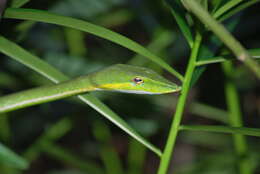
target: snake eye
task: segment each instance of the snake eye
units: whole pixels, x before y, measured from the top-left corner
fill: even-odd
[[[141,78],[137,77],[136,76],[133,80],[133,82],[137,83],[135,84],[140,84],[144,82]]]

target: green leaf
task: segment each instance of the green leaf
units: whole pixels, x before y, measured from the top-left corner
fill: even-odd
[[[37,72],[50,80],[55,83],[58,83],[62,81],[68,80],[69,78],[62,73],[57,70],[53,67],[30,53],[14,43],[0,36],[0,51],[9,56],[15,60],[21,63]],[[122,129],[131,136],[151,150],[160,156],[161,155],[161,151],[141,136],[133,129],[122,119],[119,116],[103,103],[91,94],[84,94],[86,95],[82,95],[78,96],[81,100],[93,108],[97,111],[116,125]]]
[[[229,54],[223,54],[223,55],[215,57],[209,58],[204,58],[196,62],[196,65],[199,66],[210,64],[223,62],[231,60],[236,60],[236,59],[233,55]],[[260,59],[260,48],[255,48],[257,49],[249,49],[248,52],[252,58],[256,59]]]
[[[226,12],[234,7],[243,1],[244,0],[232,0],[230,1],[229,1],[217,10],[213,15],[214,18],[216,19],[220,17],[222,15],[226,13]]]
[[[229,18],[235,14],[249,7],[250,6],[255,4],[256,3],[260,2],[260,0],[250,0],[252,1],[247,1],[243,2],[237,6],[228,11],[217,19],[219,20],[217,21],[221,22]]]
[[[179,2],[180,1],[166,0],[167,4],[168,4],[170,9],[171,9],[171,12],[180,28],[190,47],[191,48],[192,48],[193,42],[193,38],[192,33],[190,29],[190,27],[187,22],[185,16],[185,12],[181,6]]]
[[[24,169],[28,168],[28,164],[29,165],[27,161],[21,157],[19,156],[8,148],[4,146],[4,145],[0,143],[0,164],[3,163],[1,164],[6,164],[14,168],[23,169]]]
[[[161,151],[146,140],[142,137],[133,129],[123,120],[115,113],[99,100],[91,95],[91,98],[89,93],[85,95],[81,96],[78,97],[85,102],[100,113],[108,119],[131,136],[141,143],[154,152],[158,155],[161,156]]]
[[[254,128],[238,127],[220,126],[216,126],[192,125],[181,125],[179,128],[179,130],[200,131],[204,131],[211,132],[221,133],[238,134],[246,135],[251,136],[255,136],[260,137],[260,129]]]
[[[213,0],[209,3],[211,3],[213,7],[212,13],[215,13],[217,9],[219,9],[222,5],[224,2],[223,0]]]
[[[63,26],[69,27],[83,31],[95,35],[113,42],[116,43],[133,51],[144,56],[145,57],[156,63],[174,75],[181,80],[183,80],[183,76],[180,74],[169,65],[161,59],[139,44],[131,40],[124,36],[102,27],[93,24],[85,21],[68,17],[58,15],[43,11],[31,9],[23,9],[7,8],[4,17],[7,18],[29,20],[30,20],[55,24]]]

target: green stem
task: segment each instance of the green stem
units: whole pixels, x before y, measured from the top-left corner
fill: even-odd
[[[178,129],[181,122],[182,116],[184,109],[186,100],[190,87],[192,76],[196,66],[196,60],[201,42],[202,38],[200,34],[198,33],[197,32],[195,39],[188,65],[187,70],[185,74],[183,85],[183,86],[180,97],[178,101],[176,111],[173,118],[174,118],[171,126],[165,149],[161,158],[158,174],[165,174],[167,171],[169,164],[176,140],[178,132]]]
[[[229,122],[230,126],[237,127],[241,127],[243,126],[242,115],[240,109],[238,92],[233,82],[232,81],[232,75],[234,71],[234,69],[232,65],[232,62],[228,61],[222,63],[222,67],[224,72],[227,77],[227,79],[225,85],[225,90],[226,100],[228,108],[229,114]],[[245,158],[248,150],[245,136],[237,134],[234,134],[233,137],[234,144],[236,153],[238,157],[239,167],[239,173],[242,174],[248,174],[252,173],[251,169],[250,164],[247,158]]]
[[[212,30],[217,37],[230,49],[237,58],[239,60],[242,62],[252,70],[257,76],[260,80],[260,68],[259,64],[252,59],[247,51],[230,33],[223,25],[219,23],[204,9],[199,4],[196,0],[183,0],[183,4],[184,3],[186,8],[192,12],[193,14],[199,18],[201,22],[205,24],[208,28]]]
[[[196,66],[200,66],[216,63],[218,63],[223,62],[228,60],[222,57],[215,57],[214,59],[204,60],[197,61]]]

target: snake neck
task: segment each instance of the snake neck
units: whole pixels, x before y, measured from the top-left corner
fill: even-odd
[[[86,92],[95,90],[96,88],[91,83],[90,77],[88,76],[83,76],[78,78],[71,80],[59,83],[59,84],[40,87],[8,95],[0,98],[0,113],[10,111],[14,108],[20,108],[26,106],[31,106],[37,104],[64,98]]]

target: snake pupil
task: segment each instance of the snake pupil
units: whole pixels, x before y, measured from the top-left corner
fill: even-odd
[[[136,77],[132,80],[137,84],[139,84],[143,83],[143,80],[141,79],[142,78]]]

